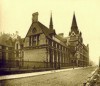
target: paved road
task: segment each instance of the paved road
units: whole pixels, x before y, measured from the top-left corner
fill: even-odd
[[[82,68],[78,69],[68,70],[61,72],[53,72],[55,73],[41,75],[35,76],[24,78],[17,79],[7,80],[0,81],[0,86],[80,86],[84,85],[82,84],[86,79],[87,81],[87,78],[91,73],[92,72],[95,70],[95,67],[89,67],[85,68]]]

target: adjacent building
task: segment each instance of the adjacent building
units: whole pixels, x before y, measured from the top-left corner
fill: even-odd
[[[16,64],[16,67],[23,67],[23,60],[24,56],[23,47],[24,41],[23,43],[24,39],[17,35],[16,39],[14,43],[14,56]]]
[[[14,59],[14,51],[13,53],[14,50],[12,46],[6,45],[0,43],[0,68],[9,67],[14,67],[15,64],[13,63]]]
[[[87,44],[86,46],[83,42],[82,33],[79,31],[76,20],[75,14],[74,13],[72,22],[71,31],[69,32],[68,43],[69,51],[71,52],[70,57],[70,63],[71,65],[80,66],[88,66],[89,64],[89,45]]]

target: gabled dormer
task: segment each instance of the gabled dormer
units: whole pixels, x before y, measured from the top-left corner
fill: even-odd
[[[24,48],[25,47],[32,47],[37,46],[46,45],[47,40],[46,42],[47,38],[51,38],[54,34],[55,36],[55,30],[53,28],[52,16],[51,15],[50,22],[50,27],[48,28],[40,22],[38,20],[38,14],[39,16],[38,12],[34,13],[32,15],[32,23],[29,29],[25,38]]]

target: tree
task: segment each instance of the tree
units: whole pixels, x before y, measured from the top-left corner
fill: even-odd
[[[14,43],[18,37],[21,37],[18,35],[18,31],[16,31],[15,35],[14,33],[12,34],[4,33],[0,34],[0,43],[6,45],[13,46],[14,44]]]

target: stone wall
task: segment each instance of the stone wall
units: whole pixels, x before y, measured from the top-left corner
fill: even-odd
[[[44,67],[44,62],[45,64],[47,55],[46,53],[46,48],[41,48],[43,49],[36,49],[24,50],[24,62],[25,62],[24,66],[28,66],[32,67],[36,66],[34,67],[41,67],[39,66],[43,67],[42,66]]]

